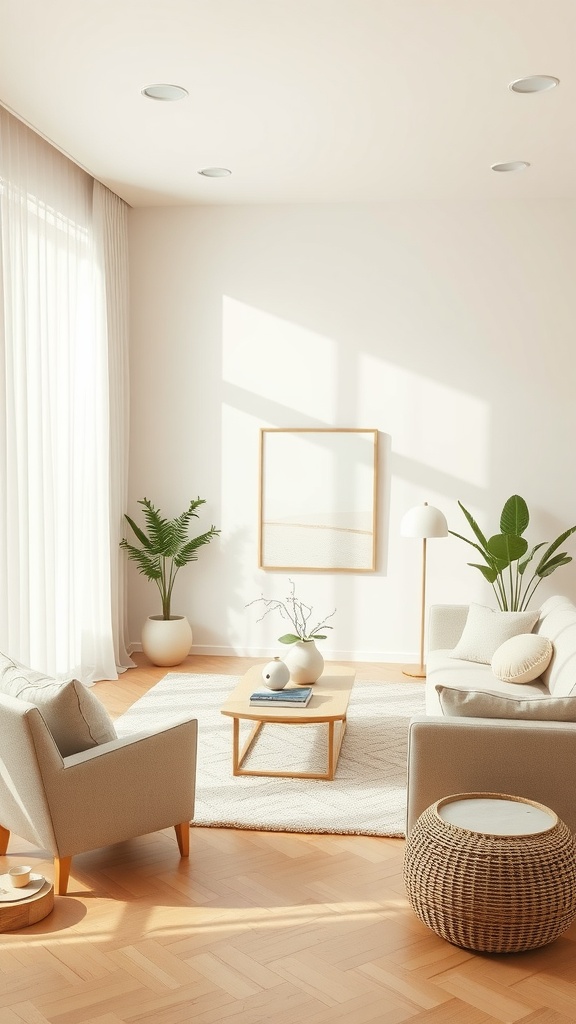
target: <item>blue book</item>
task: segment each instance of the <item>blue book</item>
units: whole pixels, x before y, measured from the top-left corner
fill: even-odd
[[[303,707],[307,705],[312,695],[312,687],[300,687],[302,688],[275,691],[269,690],[263,690],[254,692],[250,697],[250,705],[255,706],[276,706]]]

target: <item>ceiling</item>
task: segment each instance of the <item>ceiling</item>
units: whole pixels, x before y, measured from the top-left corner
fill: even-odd
[[[576,198],[576,3],[572,0],[0,0],[0,102],[134,206],[247,203],[376,202],[398,199]],[[510,81],[535,73],[559,77],[560,88],[533,95],[517,95],[508,89]],[[174,104],[145,99],[140,90],[153,82],[184,85],[190,96]],[[494,174],[491,163],[520,159],[530,162],[530,168],[517,174]],[[232,176],[210,180],[196,172],[211,165],[229,167]]]

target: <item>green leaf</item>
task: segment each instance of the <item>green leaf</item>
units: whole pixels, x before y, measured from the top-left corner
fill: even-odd
[[[125,514],[125,518],[131,527],[133,531],[137,538],[140,542],[145,548],[149,549],[151,548],[151,544],[149,539],[138,526],[131,517]],[[126,542],[122,542],[123,547]]]
[[[488,542],[488,548],[491,554],[495,556],[500,562],[505,562],[504,568],[524,555],[528,548],[527,541],[522,537],[512,534],[497,534],[490,538]]]
[[[151,580],[157,580],[161,578],[161,570],[158,557],[151,555],[147,552],[130,545],[126,542],[122,542],[120,546],[124,548],[127,552],[129,559],[135,561],[137,565],[138,571]]]
[[[498,570],[494,567],[485,565],[481,565],[476,563],[466,563],[472,567],[476,567],[482,574],[489,583],[494,583],[498,575]]]
[[[544,546],[546,542],[541,542],[533,547],[525,556],[519,560],[518,565],[518,571],[520,575],[523,575],[527,567],[533,558],[537,550]]]
[[[563,552],[536,570],[535,575],[541,578],[549,576],[559,567],[572,561],[572,558]]]
[[[159,509],[156,509],[149,499],[145,498],[139,502],[144,508],[144,515],[148,528],[150,540],[151,551],[163,557],[171,557],[174,550],[174,531],[173,524],[162,516]]]
[[[298,635],[288,633],[278,638],[279,642],[286,644],[291,644],[300,641],[302,637],[296,636]]]
[[[326,639],[326,635],[325,635],[314,633],[307,639],[316,640],[321,640]]]
[[[536,573],[539,574],[539,571],[548,560],[549,556],[572,534],[576,531],[576,526],[574,526],[563,533],[550,545],[544,553],[536,569]]]
[[[487,551],[487,541],[480,528],[472,516],[459,500],[458,504],[466,518],[470,526],[483,549]]]
[[[513,535],[518,537],[522,535],[528,527],[530,518],[528,508],[524,499],[518,495],[512,495],[506,502],[502,510],[500,521],[500,530],[502,534]]]
[[[174,554],[174,564],[179,568],[191,561],[197,560],[197,549],[202,546],[209,543],[212,538],[221,532],[212,526],[209,531],[189,541],[181,547],[179,551]]]

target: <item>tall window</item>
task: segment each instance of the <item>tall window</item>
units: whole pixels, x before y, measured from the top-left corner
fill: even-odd
[[[130,663],[125,648],[123,563],[119,552],[127,473],[127,362],[126,207],[119,199],[5,111],[0,111],[0,651],[36,668],[61,676],[75,675],[86,683],[115,675]]]

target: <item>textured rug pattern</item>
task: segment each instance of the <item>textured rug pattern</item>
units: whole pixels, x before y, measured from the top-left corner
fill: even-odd
[[[404,836],[406,806],[406,755],[408,722],[413,715],[424,712],[424,689],[421,683],[404,682],[396,684],[357,681],[352,689],[346,730],[334,781],[244,777],[232,777],[232,719],[221,714],[219,710],[240,678],[235,676],[170,673],[130,708],[117,724],[118,735],[127,735],[188,711],[198,719],[198,758],[195,824],[281,831]],[[326,770],[327,724],[302,726],[264,725],[246,767],[306,771]],[[241,723],[242,739],[250,730],[250,722]]]

